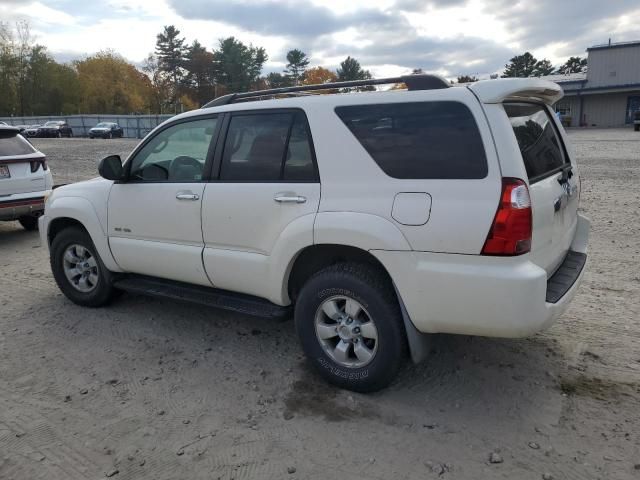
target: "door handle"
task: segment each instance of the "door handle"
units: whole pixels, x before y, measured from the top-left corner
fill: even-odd
[[[177,194],[176,195],[176,199],[181,200],[186,200],[195,201],[199,200],[199,195],[192,193],[179,193]]]
[[[305,203],[307,199],[303,196],[291,195],[281,194],[279,194],[274,197],[275,201],[279,203],[296,203],[298,204]]]

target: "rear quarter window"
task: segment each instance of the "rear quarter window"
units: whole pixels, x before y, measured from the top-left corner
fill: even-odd
[[[0,157],[7,156],[24,155],[36,152],[35,148],[24,138],[19,134],[16,135],[13,131],[11,134],[4,134],[0,131]]]
[[[540,180],[562,169],[567,162],[564,153],[562,145],[549,113],[545,107],[537,104],[519,103],[505,103],[504,108],[508,116],[520,149],[530,183]]]
[[[376,104],[336,107],[335,112],[382,170],[389,176],[400,179],[480,179],[486,177],[488,170],[486,155],[479,130],[471,111],[462,103],[451,101],[433,101],[389,104]]]

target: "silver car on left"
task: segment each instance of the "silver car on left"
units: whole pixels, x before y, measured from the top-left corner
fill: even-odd
[[[11,221],[18,220],[23,227],[28,230],[34,230],[38,228],[38,217],[43,214],[45,201],[53,186],[52,174],[48,167],[45,155],[37,150],[30,142],[21,135],[18,128],[0,125],[0,221]]]

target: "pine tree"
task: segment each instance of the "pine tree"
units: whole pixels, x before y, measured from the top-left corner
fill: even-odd
[[[299,85],[310,62],[306,54],[300,50],[294,49],[288,52],[286,56],[288,63],[284,72],[291,80],[292,85]]]
[[[371,79],[372,77],[371,73],[367,70],[362,69],[361,65],[357,60],[349,56],[340,64],[340,66],[336,71],[339,81],[345,81],[364,80]],[[356,90],[362,91],[375,90],[375,87],[371,86],[367,86],[365,87],[358,87]]]
[[[163,32],[157,35],[156,48],[156,54],[160,68],[170,78],[172,90],[171,97],[175,112],[178,113],[178,105],[180,94],[180,87],[184,79],[186,73],[184,67],[187,50],[184,37],[179,38],[180,32],[174,25],[164,26]]]
[[[570,57],[565,63],[558,68],[557,73],[562,74],[566,74],[579,73],[585,71],[587,67],[587,59],[579,57]]]
[[[514,77],[530,77],[534,74],[538,60],[529,52],[525,52],[524,54],[515,56],[510,59],[510,63],[505,65],[505,70],[502,76],[503,78]]]

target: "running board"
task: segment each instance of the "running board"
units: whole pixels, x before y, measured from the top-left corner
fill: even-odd
[[[130,292],[167,298],[231,311],[248,315],[277,319],[282,319],[290,315],[290,307],[279,306],[258,297],[218,289],[151,277],[132,275],[128,275],[113,281],[113,287]]]

